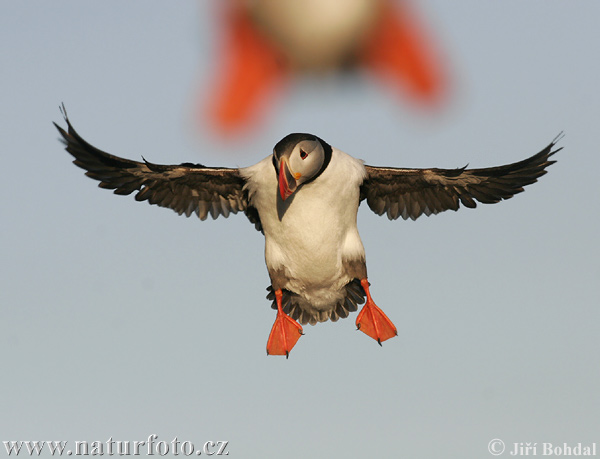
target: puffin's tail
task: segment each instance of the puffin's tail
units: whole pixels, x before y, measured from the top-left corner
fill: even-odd
[[[354,279],[344,287],[345,291],[345,298],[337,304],[331,309],[327,311],[307,310],[301,307],[299,303],[299,295],[283,288],[282,305],[283,311],[293,319],[299,322],[303,325],[309,324],[314,325],[319,322],[324,322],[328,320],[335,322],[341,318],[347,318],[351,312],[358,311],[358,305],[365,303],[365,294],[359,279]],[[268,293],[267,298],[272,301],[272,309],[277,310],[273,286],[267,288]]]

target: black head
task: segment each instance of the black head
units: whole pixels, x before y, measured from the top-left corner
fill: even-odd
[[[280,193],[283,200],[293,194],[300,185],[308,183],[317,178],[325,169],[331,160],[332,150],[330,145],[315,135],[303,133],[293,133],[286,136],[275,145],[273,152],[273,165],[278,176]]]

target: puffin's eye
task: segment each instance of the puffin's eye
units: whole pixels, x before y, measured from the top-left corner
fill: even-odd
[[[306,153],[303,149],[300,149],[300,155],[302,160],[303,158],[303,160],[307,158],[308,155],[307,151]]]

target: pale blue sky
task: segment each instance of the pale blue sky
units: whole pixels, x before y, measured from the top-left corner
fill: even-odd
[[[0,395],[0,440],[144,440],[153,433],[165,441],[229,440],[229,457],[258,458],[343,457],[486,458],[488,441],[498,437],[506,442],[600,442],[599,283],[598,125],[600,120],[599,2],[519,1],[493,2],[427,0],[420,7],[453,67],[454,94],[445,111],[433,118],[418,112],[368,79],[301,79],[291,84],[254,136],[225,143],[204,127],[195,133],[191,116],[199,87],[209,92],[217,32],[210,2],[122,1],[5,2],[0,20],[2,98],[0,148],[2,159],[0,315],[0,361],[4,367]],[[264,296],[269,282],[263,259],[263,237],[240,215],[203,222],[102,190],[69,161],[51,121],[63,122],[58,107],[64,101],[73,124],[88,141],[114,154],[161,163],[197,162],[229,166],[253,164],[270,153],[274,144],[288,132],[313,132],[337,147],[372,164],[423,167],[491,166],[520,160],[542,149],[563,129],[562,150],[546,176],[509,202],[409,221],[389,221],[362,207],[358,215],[375,300],[397,325],[399,337],[380,346],[354,328],[354,318],[308,327],[288,360],[265,356],[266,340],[275,315]]]

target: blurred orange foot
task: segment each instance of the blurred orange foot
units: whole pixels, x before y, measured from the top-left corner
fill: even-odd
[[[281,305],[282,295],[281,288],[275,291],[276,302],[278,309],[277,316],[270,333],[267,344],[267,355],[285,355],[287,359],[291,350],[303,334],[303,330],[300,324],[284,313]]]
[[[367,299],[365,306],[363,307],[356,320],[357,329],[363,332],[377,341],[381,347],[382,342],[397,335],[397,329],[391,321],[379,307],[374,304],[369,291],[369,284],[366,278],[361,280],[361,285],[366,293]]]
[[[379,22],[367,40],[361,56],[364,63],[378,74],[397,82],[407,95],[420,104],[434,107],[442,101],[447,91],[447,77],[443,63],[420,21],[410,6],[408,2],[388,2],[382,4],[383,9]]]
[[[286,68],[279,53],[257,29],[245,9],[241,7],[232,6],[226,13],[226,28],[227,32],[220,55],[222,61],[220,74],[216,77],[216,86],[213,91],[209,114],[218,127],[224,132],[235,130],[252,121],[271,96],[274,88],[280,84],[287,72]]]

